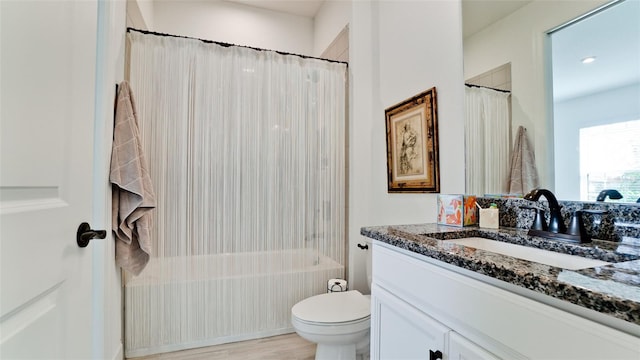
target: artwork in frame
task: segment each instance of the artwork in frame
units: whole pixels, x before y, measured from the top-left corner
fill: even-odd
[[[387,145],[388,192],[413,192],[436,193],[440,192],[439,175],[438,135],[436,88],[434,87],[428,90],[402,102],[385,109]]]

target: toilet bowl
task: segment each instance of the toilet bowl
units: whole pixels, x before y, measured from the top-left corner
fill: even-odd
[[[299,302],[293,306],[291,311],[293,328],[301,337],[317,344],[315,360],[351,360],[360,359],[365,360],[369,358],[370,317],[370,296],[364,295],[355,289],[350,291],[338,292],[322,294],[310,297]],[[371,244],[367,241],[369,245],[366,256],[366,266],[367,280],[369,287],[371,282],[370,270],[371,258]]]
[[[356,355],[368,354],[369,346],[370,318],[370,298],[363,295],[357,290],[323,294],[308,298],[297,303],[292,309],[292,324],[297,333],[302,337],[317,344],[316,355],[316,360],[351,359],[356,359]]]

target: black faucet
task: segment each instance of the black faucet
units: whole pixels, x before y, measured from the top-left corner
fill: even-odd
[[[621,193],[614,189],[606,189],[601,191],[597,197],[596,201],[601,202],[605,201],[608,195],[610,199],[615,200],[622,199],[623,197]]]
[[[550,217],[549,221],[548,230],[549,232],[556,233],[565,234],[567,230],[566,226],[564,222],[563,217],[561,213],[561,207],[558,202],[554,194],[550,190],[544,189],[534,189],[525,195],[523,199],[534,201],[538,201],[541,196],[543,196],[547,199],[549,206]]]
[[[538,236],[552,239],[578,243],[586,243],[591,242],[591,238],[585,227],[583,219],[583,214],[602,215],[609,213],[607,211],[590,209],[574,210],[570,223],[569,228],[565,225],[560,206],[554,194],[550,191],[546,189],[534,189],[524,196],[525,200],[538,201],[541,196],[545,196],[549,204],[550,218],[548,227],[543,219],[544,211],[540,209],[531,207],[524,206],[521,208],[532,209],[537,211],[534,223],[528,234],[532,236]]]

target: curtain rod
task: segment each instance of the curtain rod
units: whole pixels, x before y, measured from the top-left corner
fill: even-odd
[[[202,42],[210,44],[214,44],[225,47],[238,47],[250,49],[258,51],[269,51],[277,53],[281,55],[285,55],[296,56],[305,59],[312,59],[324,61],[334,63],[345,64],[348,68],[348,62],[333,60],[329,59],[321,58],[298,54],[285,52],[281,51],[258,48],[249,46],[239,45],[204,39],[197,38],[185,36],[162,33],[145,30],[136,29],[136,28],[127,27],[127,32],[136,31],[145,34],[168,37],[182,38],[187,39],[198,40]]]
[[[511,93],[511,91],[507,90],[498,89],[485,86],[483,86],[472,84],[465,83],[465,86],[470,87],[484,88],[500,92],[509,93]]]

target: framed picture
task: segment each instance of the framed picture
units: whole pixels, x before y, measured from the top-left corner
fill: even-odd
[[[434,87],[422,93],[400,103],[385,109],[387,145],[388,192],[414,192],[436,193],[440,192],[439,183],[439,170],[437,108],[436,88]]]

